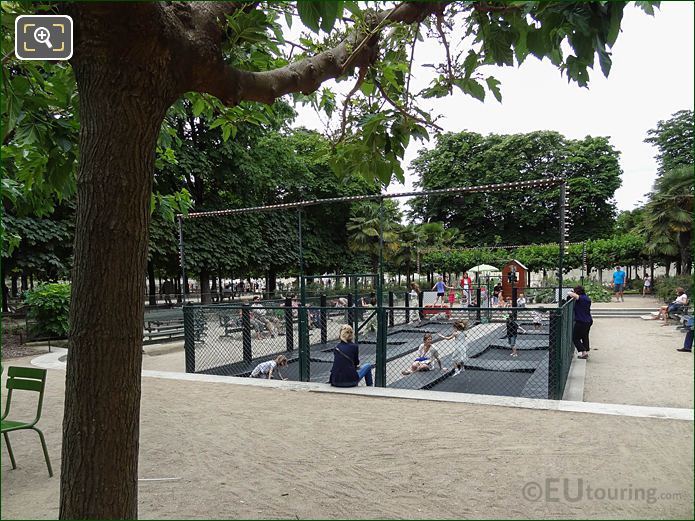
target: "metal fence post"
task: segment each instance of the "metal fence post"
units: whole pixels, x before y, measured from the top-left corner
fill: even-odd
[[[348,324],[352,325],[355,321],[354,316],[355,311],[354,310],[354,301],[352,293],[348,293],[347,298],[347,324]]]
[[[420,320],[424,320],[425,316],[424,311],[424,304],[423,306],[424,300],[424,292],[420,291],[418,294],[419,317]]]
[[[244,362],[251,363],[253,357],[252,355],[251,332],[250,307],[248,304],[244,304],[242,308],[242,328],[243,350],[243,358]]]
[[[320,296],[320,310],[319,312],[321,343],[326,344],[327,342],[327,310],[326,312],[327,304],[327,299],[325,294]]]
[[[195,342],[194,340],[195,332],[194,316],[190,305],[183,305],[184,327],[184,343],[185,355],[186,373],[195,373]]]
[[[299,380],[307,383],[310,379],[309,356],[308,310],[303,304],[298,308],[299,324]]]
[[[560,375],[559,364],[561,355],[560,352],[560,340],[562,336],[561,332],[562,322],[561,316],[562,310],[559,308],[549,310],[549,340],[548,363],[548,399],[559,399],[559,383]]]
[[[386,349],[387,327],[387,319],[385,311],[381,306],[377,310],[377,333],[376,356],[375,379],[375,385],[379,387],[386,387]]]
[[[285,307],[284,315],[285,313],[285,327],[286,349],[288,351],[293,351],[294,347],[293,320],[292,298],[287,296],[284,303]]]
[[[476,301],[477,305],[476,316],[476,320],[477,322],[481,322],[481,311],[482,303],[481,298],[482,300],[482,294],[480,286],[479,285],[476,289]]]
[[[394,326],[394,293],[393,291],[389,291],[388,297],[389,313],[389,326],[392,327]]]
[[[410,304],[410,295],[406,290],[405,295],[405,322],[406,324],[410,323],[410,312],[409,308]]]

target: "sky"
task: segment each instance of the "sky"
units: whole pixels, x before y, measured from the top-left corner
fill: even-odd
[[[643,202],[656,177],[655,147],[644,142],[648,130],[656,127],[658,121],[667,119],[678,110],[693,109],[694,85],[694,2],[663,2],[653,18],[631,4],[626,8],[622,24],[622,31],[612,50],[613,65],[609,77],[605,79],[598,67],[590,73],[589,89],[569,83],[548,60],[542,62],[530,55],[520,67],[493,67],[485,70],[501,81],[502,103],[497,102],[488,92],[484,104],[456,90],[453,96],[439,99],[423,100],[422,107],[444,117],[436,122],[446,131],[457,132],[466,130],[481,133],[520,133],[538,130],[555,130],[569,138],[582,138],[588,135],[609,137],[612,145],[621,153],[622,185],[615,195],[618,210],[630,210]],[[428,84],[430,71],[420,66],[427,62],[440,62],[441,47],[435,40],[426,41],[416,46],[411,90],[416,91]],[[409,168],[419,149],[434,147],[435,140],[424,143],[412,141],[404,156],[405,185],[392,183],[387,192],[411,190],[415,177]],[[324,125],[310,107],[300,107],[295,125],[323,131]],[[335,88],[336,92],[344,92],[346,81]],[[327,88],[335,87],[335,83],[326,83]]]

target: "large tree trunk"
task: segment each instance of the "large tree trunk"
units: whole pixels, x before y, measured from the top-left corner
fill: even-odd
[[[154,149],[166,109],[173,100],[166,90],[167,80],[158,75],[157,68],[165,58],[151,48],[155,39],[142,38],[134,45],[133,34],[144,21],[131,13],[132,20],[111,20],[87,15],[78,20],[76,30],[79,41],[73,65],[80,95],[80,160],[77,176],[77,199],[70,332],[66,378],[60,497],[60,519],[136,519],[138,511],[138,466],[143,317],[142,276],[146,268],[150,197],[154,166]]]
[[[156,306],[157,302],[156,297],[156,281],[155,277],[154,264],[150,259],[147,264],[148,281],[149,289],[149,304],[152,306]]]
[[[18,297],[18,275],[16,274],[12,274],[11,279],[11,295],[14,299]]]
[[[200,290],[201,298],[200,302],[203,304],[208,304],[211,302],[210,287],[210,275],[209,270],[205,269],[201,269],[200,274]]]
[[[268,293],[268,298],[272,300],[275,296],[275,294],[277,287],[277,272],[275,269],[271,269],[268,273],[266,288],[266,290]]]

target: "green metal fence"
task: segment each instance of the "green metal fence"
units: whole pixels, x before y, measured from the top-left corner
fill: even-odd
[[[340,328],[344,324],[352,324],[360,351],[360,362],[373,365],[375,385],[387,387],[561,399],[573,355],[572,336],[573,302],[564,303],[562,307],[510,308],[430,307],[410,306],[408,300],[394,297],[383,300],[395,305],[375,307],[352,303],[349,307],[327,305],[324,297],[318,305],[296,306],[290,301],[281,306],[276,303],[193,305],[184,306],[186,372],[248,377],[258,364],[285,356],[289,364],[280,372],[284,378],[300,381],[328,382]],[[424,347],[430,336],[432,347]]]

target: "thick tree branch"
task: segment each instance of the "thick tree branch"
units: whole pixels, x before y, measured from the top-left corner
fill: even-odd
[[[413,23],[421,21],[433,13],[441,12],[447,2],[409,2],[401,4],[392,10],[380,12],[368,17],[370,28],[365,32],[354,32],[334,48],[298,62],[271,71],[259,72],[244,71],[223,65],[220,50],[221,34],[218,30],[219,39],[208,39],[211,47],[218,50],[218,57],[207,56],[208,60],[200,61],[191,73],[197,79],[189,90],[196,90],[212,94],[228,105],[237,105],[241,100],[256,101],[271,104],[278,98],[289,93],[311,94],[325,81],[345,75],[354,67],[362,67],[371,65],[377,57],[378,33],[373,32],[374,28],[383,27],[392,23]],[[190,8],[192,12],[200,11],[199,17],[209,17],[211,8],[200,9],[198,4],[191,4]]]

